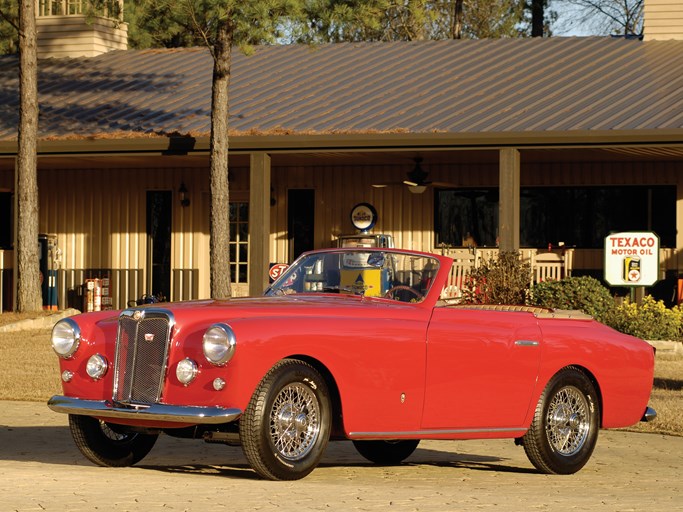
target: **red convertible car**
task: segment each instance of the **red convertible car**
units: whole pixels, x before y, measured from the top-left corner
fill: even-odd
[[[359,249],[318,250],[300,256],[262,297],[159,304],[78,315],[56,323],[51,342],[60,359],[63,395],[50,398],[49,408],[67,414],[75,444],[90,461],[103,466],[128,466],[145,458],[161,433],[241,446],[251,466],[264,479],[296,480],[312,472],[330,440],[351,440],[361,455],[378,464],[397,464],[412,454],[421,439],[509,438],[523,446],[532,464],[543,473],[570,474],[585,466],[593,451],[600,428],[624,427],[656,416],[647,405],[653,380],[654,352],[646,342],[614,331],[581,313],[520,306],[465,306],[441,297],[453,261],[445,256],[397,250]]]

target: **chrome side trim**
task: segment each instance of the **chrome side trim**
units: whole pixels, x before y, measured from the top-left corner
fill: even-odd
[[[515,346],[538,346],[540,342],[533,340],[517,340],[514,342]]]
[[[171,422],[199,424],[218,424],[231,422],[239,418],[243,412],[239,409],[235,408],[183,406],[160,404],[141,405],[116,403],[110,401],[88,400],[62,396],[53,396],[48,402],[48,406],[52,411],[69,414],[91,416],[102,418]]]
[[[348,437],[353,438],[373,439],[372,438],[382,439],[391,438],[400,438],[411,437],[418,438],[422,436],[439,435],[469,434],[480,433],[507,433],[526,432],[526,428],[521,427],[519,428],[481,428],[459,429],[439,429],[393,432],[350,432]]]
[[[650,407],[646,407],[646,409],[640,421],[643,422],[650,422],[655,420],[657,416],[657,415],[656,411],[652,408]]]

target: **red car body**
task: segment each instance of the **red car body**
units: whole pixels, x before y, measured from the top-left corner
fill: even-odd
[[[268,438],[268,430],[249,434],[240,422],[272,371],[287,361],[313,368],[325,386],[328,397],[310,417],[307,409],[291,420],[291,407],[261,412],[267,424],[268,415],[281,423],[283,430],[294,428],[299,437],[330,408],[329,432],[324,437],[357,440],[359,447],[371,447],[370,461],[396,462],[389,447],[424,439],[516,438],[524,445],[539,470],[556,473],[573,472],[586,463],[593,446],[586,447],[581,457],[568,448],[569,468],[564,457],[553,463],[553,447],[543,444],[551,415],[547,391],[556,379],[568,373],[590,382],[582,408],[587,410],[583,423],[567,410],[561,432],[574,427],[585,438],[589,429],[629,426],[654,413],[647,406],[653,381],[654,351],[646,342],[617,332],[580,313],[519,306],[469,306],[449,303],[440,297],[452,263],[447,257],[384,249],[380,265],[371,260],[367,276],[382,276],[381,292],[360,294],[307,291],[260,297],[150,305],[119,312],[89,313],[72,317],[70,327],[80,332],[76,351],[60,358],[64,395],[51,398],[50,407],[73,418],[90,417],[127,435],[128,430],[152,436],[162,432],[177,434],[201,424],[203,438],[245,443],[243,437]],[[132,315],[150,316],[155,312],[170,320],[159,393],[153,404],[117,401],[112,393],[123,372],[117,350],[121,320],[135,322]],[[417,285],[424,296],[406,302],[385,297],[385,282],[401,274],[395,263],[400,256],[426,262]],[[203,338],[208,328],[217,323],[228,325],[234,335],[234,354],[227,364],[211,364],[204,355]],[[262,476],[275,479],[300,478],[317,465],[306,452],[303,462],[295,455],[292,460],[303,467],[288,470],[288,460],[264,460],[259,454],[247,458]],[[109,364],[103,375],[93,379],[85,370],[89,360],[98,353]],[[186,359],[197,364],[191,383],[181,383],[174,370]],[[336,263],[353,253],[346,250],[312,252],[334,256]],[[279,283],[293,282],[297,271],[280,277]],[[96,463],[120,466],[88,455],[88,445],[83,453]],[[278,390],[269,385],[262,394],[265,401]],[[570,380],[567,388],[571,393],[584,387]],[[311,269],[298,264],[300,275]],[[376,251],[362,249],[361,258]],[[322,453],[326,439],[314,451]]]

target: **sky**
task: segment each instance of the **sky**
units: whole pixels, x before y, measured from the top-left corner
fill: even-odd
[[[570,22],[572,18],[572,7],[562,0],[550,0],[550,8],[558,13],[558,20],[552,27],[554,36],[582,36],[599,35],[587,25],[571,24]]]

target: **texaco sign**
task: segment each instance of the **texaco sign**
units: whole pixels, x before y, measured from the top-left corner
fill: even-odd
[[[613,286],[651,286],[659,280],[659,237],[653,232],[623,232],[609,235],[605,239],[605,281]]]

